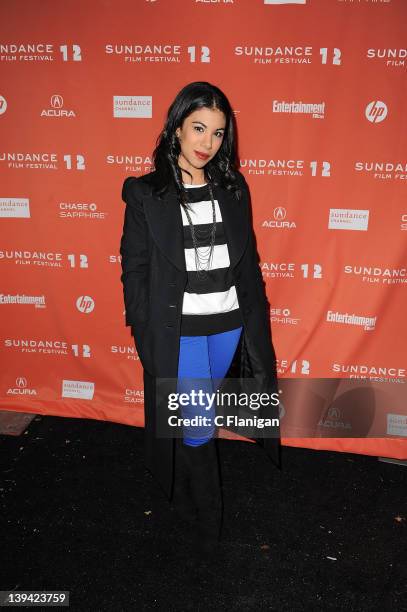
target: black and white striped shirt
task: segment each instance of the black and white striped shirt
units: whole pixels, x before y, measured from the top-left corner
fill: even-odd
[[[214,198],[216,218],[216,231],[214,249],[212,261],[207,277],[202,281],[197,278],[195,255],[190,225],[184,210],[181,206],[184,235],[184,245],[185,259],[188,279],[183,298],[181,328],[181,336],[207,335],[228,331],[243,325],[236,290],[231,272],[228,248],[218,201]],[[212,205],[208,185],[193,185],[183,184],[188,190],[189,200],[191,204],[189,213],[194,226],[209,230],[212,223]],[[206,244],[201,245],[205,250],[210,243],[210,235]]]

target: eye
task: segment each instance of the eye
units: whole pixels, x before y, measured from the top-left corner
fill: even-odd
[[[198,131],[203,130],[203,127],[201,126],[194,126],[194,129]]]
[[[217,136],[220,138],[222,138],[224,134],[223,132],[217,132]]]

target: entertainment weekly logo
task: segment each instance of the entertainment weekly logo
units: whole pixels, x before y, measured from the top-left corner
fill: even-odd
[[[147,63],[150,65],[166,63],[176,64],[187,63],[210,63],[211,59],[210,47],[203,45],[190,45],[186,46],[179,44],[171,44],[158,42],[151,44],[137,44],[117,43],[113,44],[109,43],[105,45],[105,55],[112,58],[116,58],[125,63],[136,63],[134,64]]]
[[[119,168],[124,172],[130,172],[140,174],[145,174],[151,172],[154,168],[152,159],[149,155],[131,154],[124,154],[121,153],[117,154],[108,154],[105,159],[107,166],[115,168]]]
[[[61,168],[68,170],[85,170],[85,157],[81,154],[64,154],[59,157],[57,153],[43,152],[6,152],[4,151],[0,153],[0,164],[9,169],[26,170],[24,169],[47,170],[58,170]]]
[[[240,170],[244,169],[248,175],[265,176],[295,176],[300,177],[304,176],[317,177],[330,177],[331,173],[331,165],[329,161],[319,160],[285,159],[259,158],[246,158],[240,160]]]
[[[360,326],[366,331],[371,331],[375,329],[376,322],[378,316],[370,317],[359,315],[346,313],[342,313],[329,310],[326,316],[326,321],[330,323],[338,323],[347,325]]]
[[[152,118],[152,96],[115,96],[113,98],[113,116],[116,118]]]
[[[309,115],[315,119],[325,119],[325,102],[313,103],[306,103],[301,101],[297,102],[291,101],[292,102],[273,100],[272,105],[272,112],[280,114]]]
[[[345,265],[343,271],[348,277],[357,278],[360,282],[381,285],[394,285],[396,284],[401,285],[407,283],[407,268],[403,267],[397,268],[386,268],[378,266]]]
[[[233,51],[235,56],[245,62],[260,65],[291,64],[300,65],[304,64],[309,65],[313,63],[336,66],[341,65],[341,50],[336,47],[327,47],[315,48],[311,46],[295,45],[286,45],[269,46],[255,45],[236,45]]]
[[[39,43],[15,42],[8,44],[0,44],[0,61],[7,62],[42,62],[47,63],[56,61],[69,62],[78,62],[82,61],[82,54],[80,45],[76,44],[65,44],[55,45],[52,43]]]
[[[330,209],[329,214],[328,229],[346,230],[363,231],[367,231],[369,218],[369,210],[345,209]]]
[[[36,308],[46,308],[45,295],[37,295],[15,294],[6,294],[0,293],[0,305],[7,305],[11,304],[16,305],[32,305]]]
[[[382,180],[407,181],[407,162],[397,161],[398,162],[384,161],[356,161],[354,165],[354,172],[365,175],[377,180]]]

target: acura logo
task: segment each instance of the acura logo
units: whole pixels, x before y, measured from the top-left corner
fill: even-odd
[[[61,95],[55,94],[51,96],[50,104],[51,103],[52,108],[58,108],[58,109],[63,107],[63,99]]]
[[[286,210],[284,207],[280,206],[274,208],[273,215],[275,220],[281,220],[285,219],[286,215]]]
[[[22,377],[18,377],[16,380],[16,387],[21,388],[23,388],[27,386],[27,382],[26,378]]]

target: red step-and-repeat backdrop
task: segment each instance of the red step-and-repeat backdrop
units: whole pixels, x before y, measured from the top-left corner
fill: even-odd
[[[1,409],[108,420],[143,426],[143,393],[142,372],[129,327],[125,327],[119,248],[124,212],[121,189],[124,178],[152,170],[151,154],[169,106],[178,91],[190,81],[206,80],[224,90],[234,109],[239,131],[239,159],[251,190],[258,249],[271,308],[271,320],[281,382],[295,377],[299,402],[285,403],[281,423],[284,444],[407,458],[407,413],[401,402],[379,402],[375,382],[389,382],[399,393],[406,381],[406,282],[407,178],[406,131],[407,3],[401,0],[122,0],[55,1],[7,0],[0,4],[0,212],[2,233],[0,249],[1,375],[0,404]],[[301,381],[340,378],[371,382],[374,408],[363,436],[352,435],[351,411],[358,408],[343,401],[318,418],[300,409]],[[294,438],[294,434],[313,426],[313,435]]]

